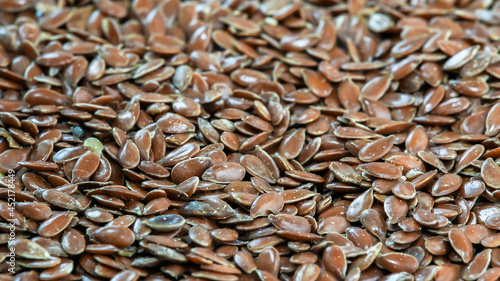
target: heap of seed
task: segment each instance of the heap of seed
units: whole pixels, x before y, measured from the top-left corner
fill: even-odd
[[[219,281],[328,280],[499,280],[500,274],[500,2],[484,0],[400,1],[331,0],[197,1],[161,0],[112,1],[108,0],[0,0],[0,280],[215,280]],[[9,275],[10,247],[16,248],[15,275]],[[10,226],[15,225],[15,241],[9,244]],[[13,196],[15,209],[9,207]]]

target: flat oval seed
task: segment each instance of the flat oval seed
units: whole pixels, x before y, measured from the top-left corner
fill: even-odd
[[[363,226],[371,233],[377,237],[381,240],[385,238],[387,232],[387,228],[385,222],[385,221],[381,214],[373,209],[366,209],[361,213],[360,217],[360,221]]]
[[[494,162],[492,158],[489,158],[484,161],[482,166],[481,169],[481,176],[485,183],[489,186],[496,189],[500,189],[500,166]]]
[[[438,179],[432,188],[432,195],[435,196],[442,196],[450,194],[454,192],[459,189],[462,183],[462,179],[460,176],[453,174],[446,174]]]
[[[473,248],[472,244],[469,239],[462,230],[461,230],[454,228],[449,232],[448,237],[453,248],[456,252],[462,259],[465,263],[469,263],[469,262],[472,258],[473,252]]]
[[[400,1],[278,1],[230,1],[222,5],[213,1],[146,0],[124,1],[109,0],[61,1],[0,0],[0,209],[0,244],[17,247],[19,277],[14,280],[230,280],[437,280],[495,280],[500,278],[500,205],[500,104],[499,1],[406,1],[425,5],[397,5]],[[9,243],[8,228],[18,236]],[[0,251],[0,262],[12,257]]]
[[[303,69],[302,72],[302,76],[304,80],[304,82],[311,90],[316,96],[321,97],[325,97],[329,96],[332,90],[331,84],[320,74],[314,71],[307,69]]]
[[[281,230],[294,232],[307,233],[311,230],[311,224],[305,218],[298,216],[291,215],[285,214],[279,214],[277,215],[269,215],[269,221],[276,227]]]
[[[402,174],[402,171],[396,166],[392,164],[386,163],[372,162],[374,163],[363,164],[358,166],[358,169],[368,174],[378,178],[387,179],[391,180],[400,178]]]
[[[390,151],[395,140],[395,136],[391,136],[379,139],[372,142],[365,146],[359,151],[358,156],[359,159],[364,162],[372,162],[376,161],[380,159]]]
[[[410,255],[402,253],[386,253],[388,254],[383,254],[379,256],[376,260],[377,265],[385,269],[395,273],[402,272],[414,273],[418,269],[419,265],[418,260],[414,257]]]
[[[477,45],[476,46],[472,46],[468,48],[464,49],[453,56],[447,60],[443,66],[443,69],[448,70],[458,69],[459,68],[464,65],[470,60],[474,57],[480,48],[480,47],[481,46]]]
[[[271,273],[271,274],[275,276],[278,274],[280,267],[280,256],[278,251],[273,247],[268,247],[261,252],[260,252],[258,256],[256,261],[257,267],[260,270],[264,270]]]
[[[233,162],[227,162],[223,163],[217,164],[209,168],[203,173],[202,177],[204,180],[213,181],[219,183],[228,183],[236,181],[239,181],[243,179],[245,175],[245,169],[240,164]]]
[[[209,233],[204,227],[199,225],[194,225],[196,226],[191,227],[189,231],[189,236],[193,242],[203,247],[208,247],[212,244],[212,240]]]
[[[329,272],[333,274],[338,278],[342,279],[346,277],[347,266],[347,262],[344,253],[340,247],[335,245],[331,245],[326,248],[323,253],[323,262],[325,267]]]
[[[16,255],[18,255],[21,257],[29,259],[40,259],[44,260],[50,258],[50,255],[46,249],[38,244],[28,239],[24,239],[20,238],[22,239],[15,239],[13,244],[16,248]]]
[[[346,213],[346,218],[351,222],[355,222],[359,220],[361,213],[365,210],[370,209],[373,203],[373,189],[370,188],[360,195],[354,200],[352,202],[349,206]]]
[[[297,130],[293,130],[286,134],[280,144],[279,150],[280,154],[287,159],[292,159],[298,156],[302,150],[305,140],[305,129],[301,129]]]
[[[72,183],[77,183],[82,182],[88,180],[97,169],[99,165],[99,156],[95,153],[89,151],[81,156],[74,165],[72,173]]]
[[[123,270],[112,278],[110,279],[113,281],[117,281],[121,280],[126,281],[135,281],[139,279],[140,275],[134,270]]]
[[[127,140],[123,146],[119,149],[118,154],[118,158],[120,163],[124,168],[131,169],[135,168],[140,162],[141,158],[140,157],[140,152],[136,144],[131,140]]]
[[[178,229],[184,225],[186,221],[182,216],[175,214],[170,214],[166,215],[163,215],[154,217],[150,219],[144,221],[143,223],[147,226],[158,231],[165,232],[173,231],[174,230]]]
[[[388,217],[388,222],[392,224],[395,223],[400,222],[406,215],[408,210],[408,206],[405,200],[399,198],[395,196],[390,196],[385,200],[384,205],[384,210]]]
[[[46,220],[39,226],[38,231],[39,234],[44,237],[51,237],[55,236],[65,230],[69,225],[71,221],[76,214],[75,212],[60,212],[62,213],[53,214],[50,218]]]
[[[489,265],[491,260],[491,254],[492,250],[490,249],[486,249],[475,255],[474,257],[464,270],[462,276],[465,280],[475,280],[485,273],[488,268]]]
[[[414,185],[410,182],[406,181],[402,182],[400,182],[396,184],[396,185],[392,187],[392,193],[396,196],[400,198],[408,200],[414,198],[416,194],[416,190]]]
[[[252,205],[250,209],[250,215],[253,217],[266,216],[264,215],[274,214],[278,213],[284,206],[284,202],[283,197],[279,194],[275,192],[271,192],[263,194],[256,198]]]
[[[233,258],[236,264],[247,273],[250,273],[254,271],[257,267],[253,258],[248,252],[244,251],[238,251],[234,256]]]
[[[124,248],[132,245],[135,239],[135,235],[130,229],[123,226],[107,226],[98,229],[91,234],[91,238],[101,243],[106,244],[110,244],[115,246],[119,248]]]
[[[85,249],[86,242],[84,237],[81,232],[77,230],[72,228],[68,228],[63,234],[61,242],[61,245],[65,252],[71,255],[78,255],[82,253]]]
[[[347,164],[340,162],[332,162],[329,166],[330,171],[332,171],[337,179],[343,182],[349,183],[358,184],[362,181],[362,176],[351,166]]]
[[[81,210],[82,206],[79,201],[73,197],[67,194],[57,190],[53,189],[49,190],[47,190],[43,191],[42,196],[47,202],[53,205],[69,210]]]

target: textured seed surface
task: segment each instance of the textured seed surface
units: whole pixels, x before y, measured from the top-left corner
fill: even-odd
[[[500,102],[500,5],[499,1],[469,0],[454,1],[276,0],[242,1],[116,0],[46,1],[0,0],[0,245],[0,280],[499,280],[500,276]],[[9,268],[10,248],[15,247],[16,265]]]

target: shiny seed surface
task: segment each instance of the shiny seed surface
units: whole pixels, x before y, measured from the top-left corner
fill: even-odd
[[[0,280],[367,280],[496,280],[500,278],[500,80],[500,2],[480,0],[416,1],[313,0],[303,1],[273,0],[244,1],[114,0],[42,1],[0,0],[0,243]],[[10,246],[16,247],[16,265],[8,268]]]

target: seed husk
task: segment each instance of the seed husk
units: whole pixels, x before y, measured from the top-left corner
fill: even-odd
[[[2,1],[0,43],[0,227],[16,232],[17,279],[36,280],[178,280],[250,280],[496,280],[499,276],[500,190],[500,116],[500,61],[498,53],[500,4],[495,1],[470,0],[397,6],[394,1],[243,1],[220,4],[216,1],[126,1],[104,0],[82,1],[17,1]],[[10,235],[2,233],[0,239],[7,247]],[[5,251],[0,253],[0,262],[9,258]]]

